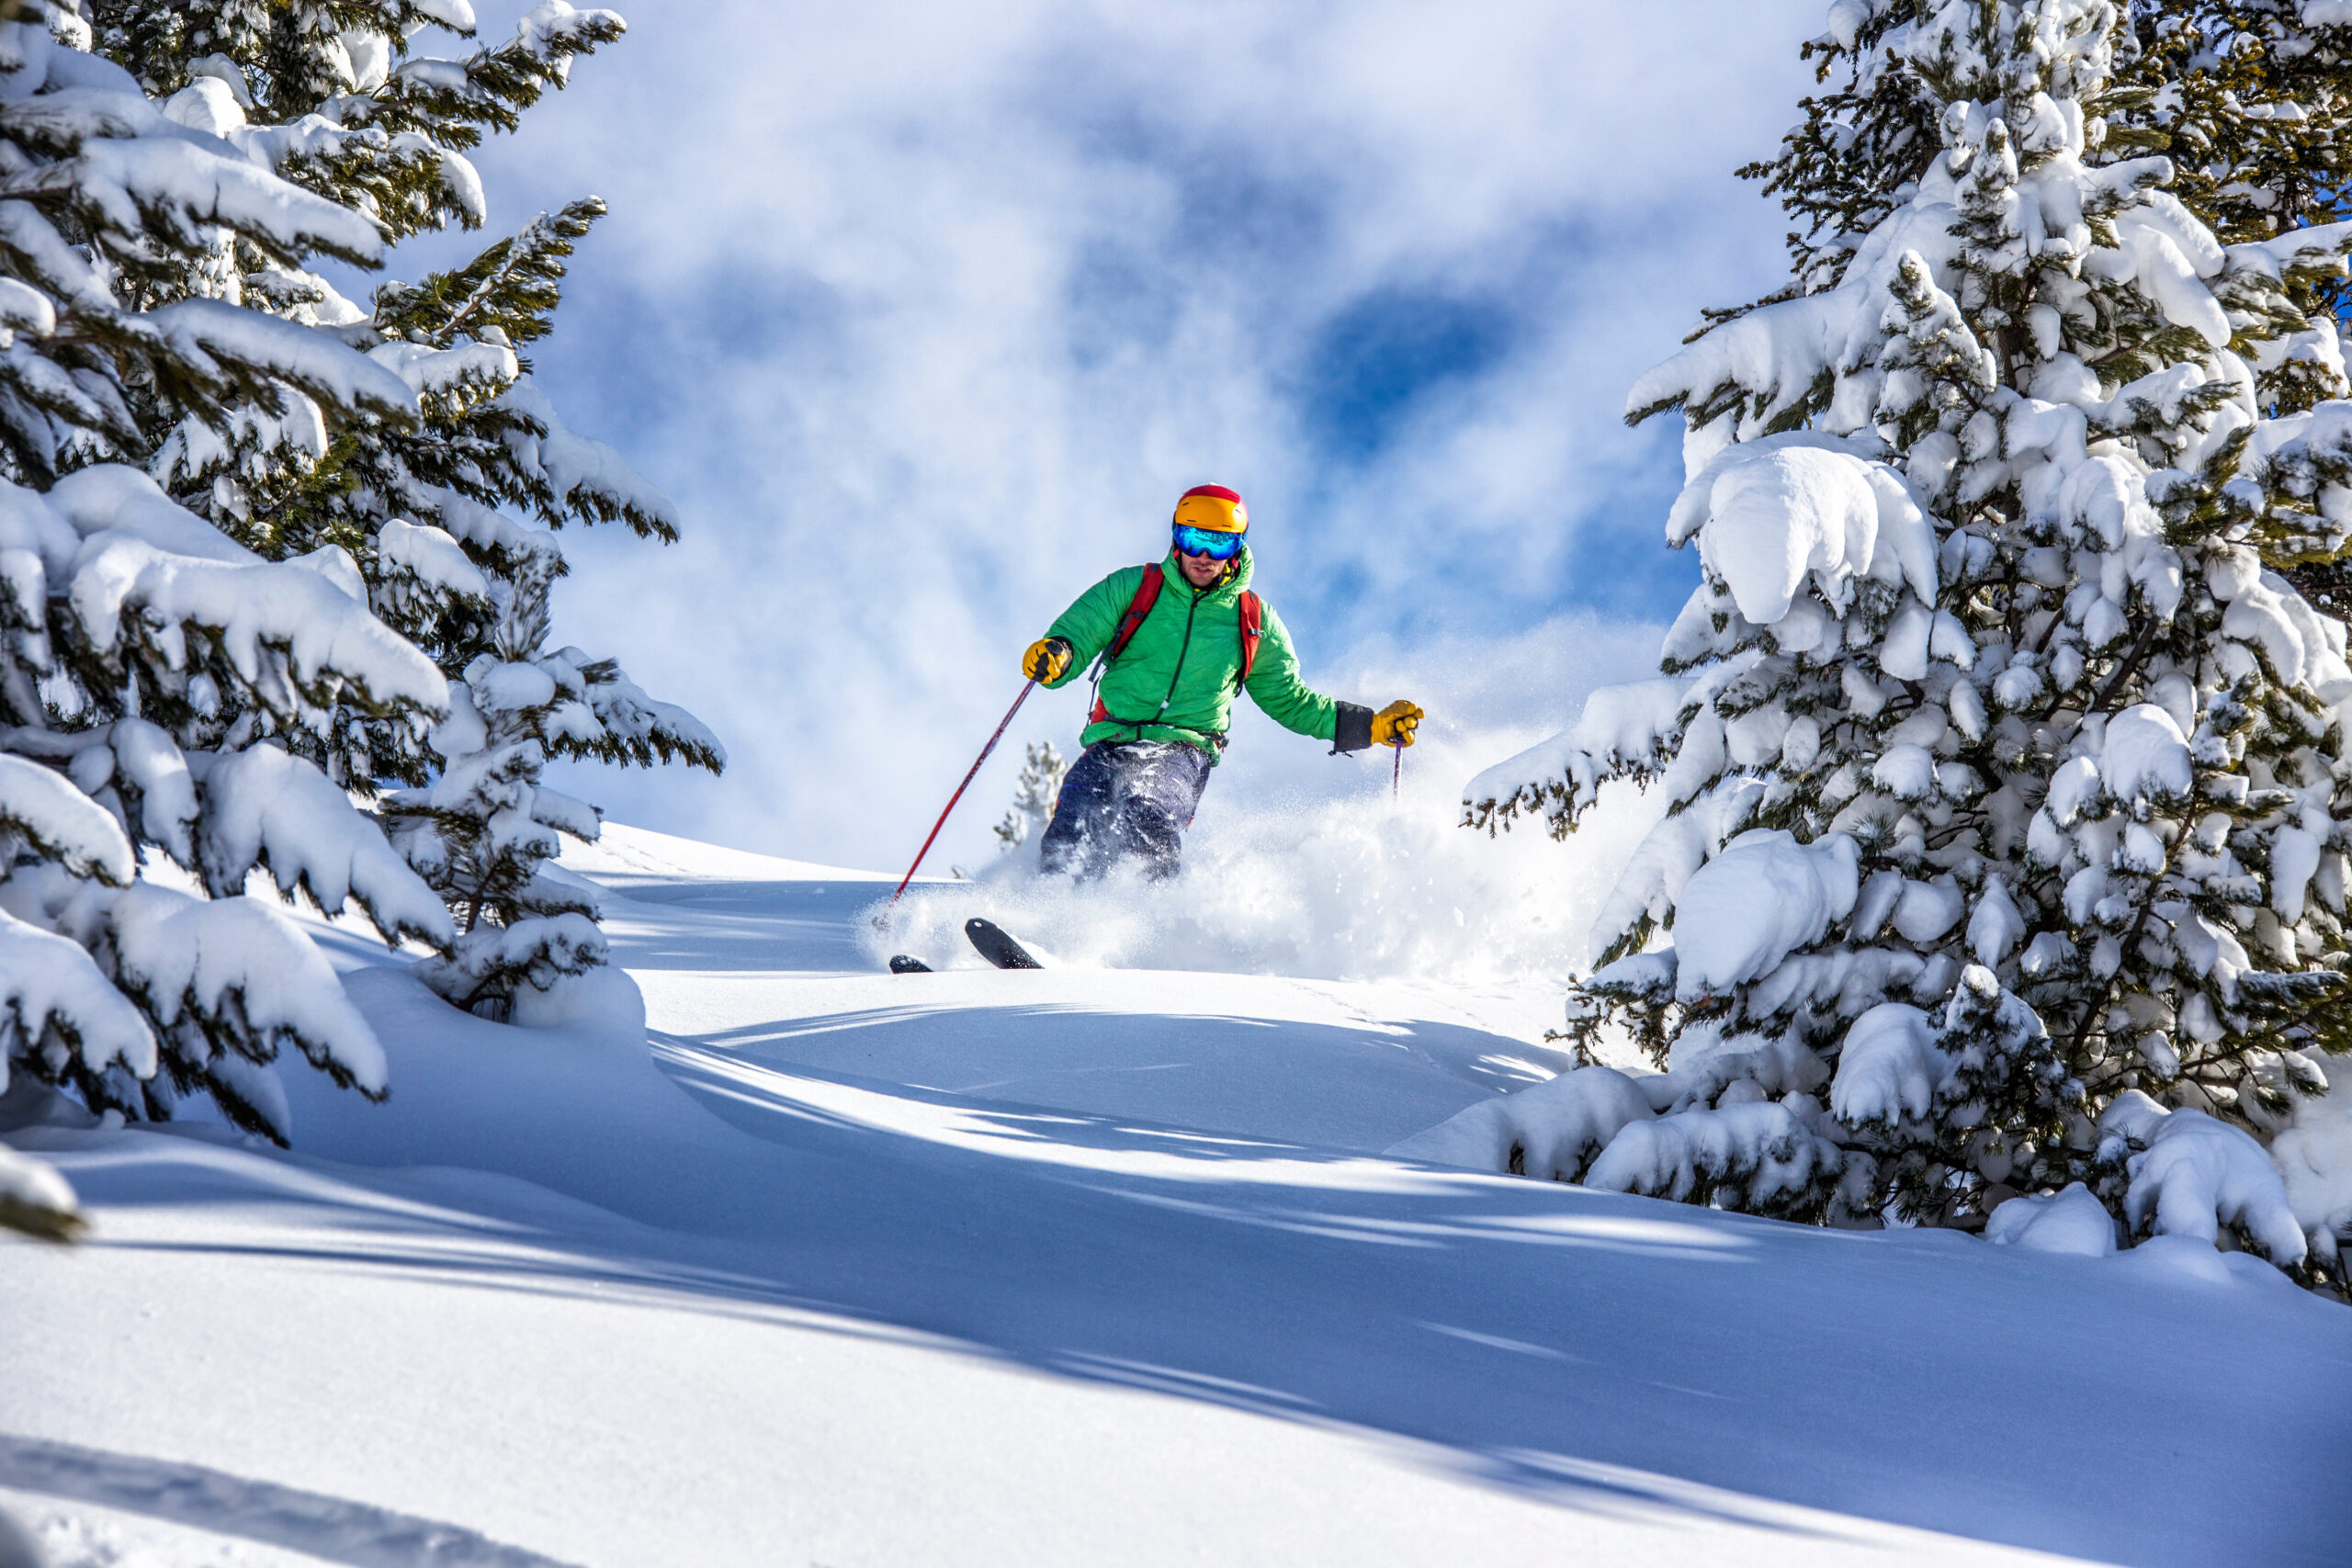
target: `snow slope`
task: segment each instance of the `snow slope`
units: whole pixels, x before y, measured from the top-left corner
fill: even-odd
[[[1559,1066],[1535,1040],[1533,992],[1093,968],[876,976],[860,927],[888,880],[710,850],[616,827],[571,866],[613,891],[615,953],[642,987],[649,1030],[618,978],[584,1021],[517,1030],[456,1014],[358,938],[327,939],[391,1058],[392,1099],[373,1107],[309,1074],[290,1077],[297,1153],[277,1156],[207,1127],[162,1133],[45,1122],[9,1134],[63,1170],[94,1218],[93,1241],[74,1250],[0,1243],[0,1507],[41,1535],[56,1563],[1086,1563],[1176,1561],[1416,1563],[1493,1557],[1618,1563],[2021,1562],[2034,1551],[2141,1564],[2345,1562],[2352,1314],[2210,1247],[2160,1242],[2107,1260],[1994,1247],[1947,1233],[1855,1235],[1377,1157],[1369,1150]]]

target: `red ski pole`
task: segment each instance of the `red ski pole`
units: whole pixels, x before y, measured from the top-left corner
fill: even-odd
[[[1033,676],[1027,682],[947,804],[890,901],[892,907],[910,882],[954,808],[999,741],[1029,693],[1038,683]]]

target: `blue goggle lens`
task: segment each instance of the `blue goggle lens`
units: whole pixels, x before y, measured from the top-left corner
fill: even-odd
[[[1242,535],[1203,529],[1188,525],[1177,525],[1173,531],[1174,547],[1181,553],[1206,557],[1221,561],[1233,559],[1242,546]]]

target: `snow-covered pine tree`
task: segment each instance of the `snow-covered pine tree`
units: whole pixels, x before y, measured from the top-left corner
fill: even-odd
[[[568,256],[605,208],[593,197],[537,219],[456,271],[380,288],[365,337],[372,357],[401,373],[418,392],[424,416],[419,428],[343,444],[300,482],[252,508],[283,549],[315,548],[343,536],[358,539],[371,603],[385,620],[418,641],[454,679],[501,646],[501,603],[517,592],[542,595],[566,570],[553,531],[570,523],[620,523],[639,536],[671,544],[679,536],[673,504],[608,446],[566,429],[515,352],[550,331]],[[421,784],[444,759],[412,744],[406,731],[347,713],[322,762],[360,784],[376,778]],[[582,742],[583,753],[643,762],[675,758],[717,770],[724,753],[690,715],[658,705],[645,709],[676,717]]]
[[[1796,290],[1714,323],[1634,387],[1628,418],[1683,412],[1687,483],[1666,525],[1670,544],[1699,543],[1703,581],[1665,639],[1665,679],[1596,693],[1575,730],[1474,782],[1465,802],[1473,826],[1539,812],[1565,835],[1613,779],[1663,789],[1670,806],[1601,909],[1593,942],[1602,964],[1571,997],[1569,1034],[1589,1048],[1614,1020],[1666,1070],[1633,1080],[1598,1065],[1480,1109],[1410,1145],[1569,1179],[1834,1223],[1981,1224],[1996,1204],[2087,1183],[2130,1229],[2226,1237],[2288,1268],[2341,1273],[2333,1235],[2301,1233],[2261,1144],[2295,1094],[2324,1089],[2324,1055],[2346,1045],[2346,728],[2352,687],[2343,633],[2272,567],[2295,552],[2340,552],[2352,516],[2352,401],[2289,412],[2279,378],[2343,396],[2344,383],[2286,366],[2282,347],[2322,334],[2290,291],[2343,269],[2352,230],[2300,228],[2226,245],[2171,193],[2166,158],[2108,155],[2105,111],[2128,18],[2111,0],[1838,0],[1821,54],[1841,90],[1811,102],[1780,187],[1805,220]],[[1841,114],[1889,152],[1878,163],[1808,152],[1842,146]],[[1928,156],[1898,157],[1904,127],[1933,127]]]
[[[545,991],[604,961],[606,943],[595,924],[601,910],[587,888],[547,876],[543,867],[560,852],[560,832],[589,841],[597,837],[599,815],[594,808],[541,784],[549,739],[599,728],[581,703],[585,691],[574,666],[540,658],[548,623],[548,591],[560,559],[550,553],[539,556],[516,576],[498,619],[493,648],[453,691],[452,715],[433,735],[433,744],[449,761],[431,786],[389,793],[380,807],[396,848],[458,908],[461,935],[455,952],[424,966],[427,982],[458,1006],[503,1021],[517,988],[528,984]]]
[[[1000,840],[1000,852],[1009,852],[1020,847],[1035,833],[1041,833],[1051,821],[1068,763],[1050,740],[1028,744],[1012,807],[992,830]]]
[[[273,902],[243,893],[254,870],[336,913],[356,898],[387,939],[453,940],[447,911],[325,774],[261,737],[320,731],[344,705],[419,731],[447,710],[447,684],[429,659],[371,615],[340,557],[271,562],[171,501],[134,463],[153,450],[144,411],[167,405],[220,431],[261,419],[311,421],[329,436],[414,420],[414,398],[401,378],[326,334],[184,287],[224,246],[288,269],[319,254],[374,264],[383,233],[368,217],[281,179],[230,145],[162,112],[122,67],[87,51],[87,20],[69,5],[20,0],[0,26],[0,1077],[24,1076],[131,1117],[167,1115],[179,1097],[208,1093],[242,1126],[283,1138],[285,1100],[269,1065],[289,1044],[344,1085],[384,1092],[383,1054],[322,957]],[[185,874],[153,876],[160,858]]]
[[[592,660],[574,647],[548,652],[548,590],[562,563],[549,549],[537,555],[504,583],[492,644],[453,685],[451,716],[431,737],[447,763],[429,787],[389,792],[382,806],[395,846],[457,909],[461,931],[451,955],[424,964],[424,978],[455,1004],[503,1021],[524,987],[543,993],[605,961],[600,908],[589,886],[549,875],[545,864],[560,852],[560,833],[593,842],[602,817],[596,808],[543,784],[540,774],[550,754],[646,764],[675,755],[716,771],[724,764],[718,742],[690,715],[649,698],[609,660]]]
[[[412,53],[413,42],[429,28],[470,39],[477,24],[470,0],[336,0],[310,4],[256,4],[252,0],[93,0],[85,6],[98,51],[126,67],[153,98],[178,101],[180,115],[219,115],[216,131],[287,179],[368,214],[395,240],[456,221],[475,228],[487,217],[481,181],[465,154],[490,130],[510,130],[548,89],[565,85],[571,58],[621,37],[626,24],[612,10],[577,10],[564,0],[545,0],[519,21],[514,38],[452,58]],[[226,274],[283,303],[296,275],[232,266]]]
[[[487,589],[553,546],[496,509],[517,508],[553,528],[568,521],[622,521],[641,536],[675,539],[674,509],[607,448],[566,431],[514,351],[547,333],[571,248],[605,209],[593,197],[537,219],[463,267],[412,284],[386,282],[365,311],[318,276],[220,240],[176,281],[182,291],[232,299],[330,332],[406,378],[423,403],[424,421],[407,427],[327,434],[299,403],[284,420],[248,416],[224,430],[159,401],[147,419],[155,444],[149,468],[174,496],[270,558],[296,558],[334,547],[352,558],[380,615],[420,642],[452,676],[488,647],[497,612]],[[546,89],[564,84],[571,58],[621,36],[620,17],[548,0],[522,19],[513,39],[444,58],[414,47],[435,36],[471,36],[473,14],[465,1],[356,0],[329,7],[135,2],[101,7],[103,45],[160,94],[175,120],[225,139],[252,160],[370,217],[393,239],[455,222],[476,228],[487,212],[480,177],[463,154],[489,130],[510,130]],[[435,763],[406,734],[346,711],[322,735],[286,736],[288,744],[362,792],[380,777],[421,784]]]
[[[2100,106],[2104,134],[2086,160],[2100,164],[2151,152],[2167,154],[2175,173],[2166,189],[2229,245],[2352,218],[2352,13],[2278,0],[2132,0],[2114,75]],[[1743,167],[1806,224],[1789,237],[1797,278],[1778,299],[1835,286],[1856,243],[1914,191],[1941,147],[1933,94],[1884,47],[1889,29],[1914,25],[1936,9],[1928,0],[1858,1],[1831,6],[1827,34],[1802,47],[1831,90],[1802,103],[1807,118],[1787,136],[1778,157]],[[2267,306],[2279,311],[2278,332],[2256,343],[2253,359],[2266,414],[2297,412],[2338,395],[2344,372],[2336,325],[2352,299],[2340,268],[2284,266]],[[2331,557],[2274,561],[2317,603],[2335,604],[2341,564]],[[1745,313],[1747,306],[1705,314],[1719,321]]]
[[[2139,0],[2132,11],[2137,56],[2120,75],[2109,142],[2167,154],[2176,165],[2174,193],[2227,244],[2247,242],[2352,218],[2352,13],[2329,6],[2292,6],[2275,0]],[[2340,395],[2346,369],[2338,327],[2352,301],[2344,276],[2331,268],[2289,269],[2280,279],[2287,312],[2278,335],[2265,342],[2254,362],[2267,413],[2295,412]],[[2352,608],[2352,570],[2335,551],[2290,540],[2286,551],[2266,550],[2266,557],[2317,605],[2341,620]]]
[[[459,914],[465,931],[451,959],[424,967],[426,980],[456,1003],[503,1019],[522,985],[544,991],[604,960],[593,897],[544,873],[560,831],[593,840],[600,814],[540,783],[543,762],[556,755],[644,765],[677,760],[718,773],[726,760],[718,739],[685,710],[650,699],[612,661],[568,647],[548,652],[551,587],[566,568],[553,532],[568,522],[621,522],[641,537],[675,541],[674,507],[611,449],[567,430],[513,350],[544,336],[559,298],[565,257],[604,207],[593,197],[534,222],[458,271],[377,292],[374,357],[397,367],[419,390],[426,416],[416,437],[395,435],[345,454],[332,487],[314,486],[285,510],[318,505],[373,535],[371,600],[390,623],[418,637],[453,681],[453,715],[417,760],[400,754],[405,733],[355,712],[345,728],[355,769],[416,783],[422,773],[439,776],[387,800],[396,842]],[[537,528],[498,510],[502,505],[537,517]]]
[[[589,894],[542,874],[559,829],[594,838],[598,814],[539,784],[548,756],[723,767],[723,750],[690,714],[648,699],[611,660],[545,647],[550,588],[566,567],[551,531],[570,523],[614,523],[666,544],[678,536],[674,507],[608,447],[567,430],[517,353],[550,331],[569,256],[605,208],[591,197],[534,220],[454,271],[380,286],[364,312],[319,277],[243,253],[186,281],[190,291],[221,290],[330,331],[408,382],[423,409],[414,426],[324,434],[308,423],[248,421],[229,432],[181,416],[161,438],[151,468],[173,493],[267,556],[339,562],[384,620],[424,649],[457,687],[451,719],[429,738],[351,704],[284,743],[363,795],[388,782],[409,785],[388,806],[395,840],[458,915],[461,949],[424,972],[451,999],[500,1018],[525,976],[542,988],[602,959]],[[474,18],[463,1],[360,0],[329,8],[139,3],[108,14],[108,47],[171,98],[166,108],[401,236],[453,221],[477,227],[485,211],[480,179],[463,155],[488,129],[509,130],[545,89],[564,84],[571,58],[622,35],[620,17],[548,0],[523,18],[513,39],[447,59],[411,51],[429,23],[469,36]]]
[[[2264,239],[2343,217],[2352,174],[2352,150],[2341,135],[2345,115],[2352,111],[2352,15],[2331,4],[2298,5],[2280,0],[2135,0],[2131,8],[2132,47],[2120,61],[2110,96],[2109,141],[2124,154],[2161,152],[2175,164],[2169,189],[2228,243]],[[2344,279],[2320,277],[2290,284],[2289,295],[2310,314],[2337,315],[2347,298]]]

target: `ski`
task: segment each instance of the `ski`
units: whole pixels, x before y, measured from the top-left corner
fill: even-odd
[[[983,957],[1000,969],[1040,969],[1044,966],[1012,937],[992,922],[983,918],[974,917],[967,921],[965,929],[967,936]]]
[[[889,959],[888,966],[891,973],[899,975],[933,972],[930,966],[919,959],[908,954],[898,954]]]

